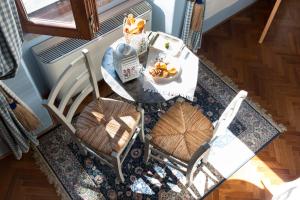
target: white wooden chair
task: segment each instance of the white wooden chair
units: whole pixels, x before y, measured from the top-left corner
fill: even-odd
[[[101,98],[99,92],[97,81],[95,75],[95,67],[89,55],[88,50],[84,49],[81,56],[74,61],[69,66],[60,77],[50,94],[47,102],[45,106],[65,127],[70,132],[73,137],[74,141],[78,143],[83,153],[89,151],[101,160],[111,167],[115,169],[118,178],[124,183],[124,177],[122,171],[121,166],[133,143],[139,133],[143,142],[144,134],[143,124],[144,110],[142,109],[137,110],[135,106],[124,102],[106,98]],[[83,110],[77,118],[75,126],[71,123],[77,109],[82,102],[92,91],[95,99],[92,102],[85,106]],[[81,71],[79,76],[73,73]]]
[[[182,172],[186,175],[188,187],[192,184],[196,167],[203,158],[206,159],[207,152],[209,151],[210,145],[215,139],[225,133],[228,126],[234,118],[240,107],[242,102],[247,96],[247,91],[240,91],[227,107],[219,119],[215,124],[215,129],[213,126],[212,122],[208,119],[195,107],[186,102],[176,102],[159,120],[150,134],[146,135],[145,150],[144,158],[147,163],[150,157],[162,162],[168,164]],[[152,155],[152,151],[160,156]],[[164,159],[161,158],[167,158],[168,162]]]

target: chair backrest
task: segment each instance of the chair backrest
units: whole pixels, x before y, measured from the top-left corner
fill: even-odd
[[[220,117],[215,126],[212,140],[221,135],[226,133],[226,130],[236,115],[243,101],[247,96],[248,93],[246,91],[242,90],[234,97],[234,98],[226,108]]]
[[[93,93],[95,99],[99,99],[100,95],[97,83],[96,75],[95,71],[96,69],[92,62],[91,58],[87,49],[83,49],[81,55],[69,65],[67,69],[64,71],[51,91],[46,104],[45,105],[57,118],[70,132],[75,133],[75,129],[71,122],[76,110],[88,94]],[[78,71],[81,73],[78,76]],[[72,104],[67,104],[72,101]],[[68,109],[65,108],[68,106]]]

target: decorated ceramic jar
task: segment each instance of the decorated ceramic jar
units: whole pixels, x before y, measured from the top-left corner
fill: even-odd
[[[123,83],[134,79],[140,76],[141,69],[142,67],[140,63],[139,64],[139,60],[137,52],[133,47],[129,45],[124,43],[120,43],[116,48],[114,52],[114,63],[115,69],[119,77]]]

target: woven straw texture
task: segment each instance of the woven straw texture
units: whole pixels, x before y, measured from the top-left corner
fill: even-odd
[[[113,152],[120,152],[128,143],[131,138],[136,127],[140,119],[140,114],[133,105],[124,102],[111,99],[102,99],[100,100],[93,101],[86,106],[83,111],[79,116],[76,123],[77,136],[84,142],[95,150],[105,154],[109,155]]]
[[[181,160],[185,161],[189,161],[193,155],[201,145],[208,141],[212,136],[213,128],[212,123],[195,107],[186,102],[181,103],[177,102],[162,116],[155,126],[152,132],[152,138],[151,142],[153,144],[167,153]]]

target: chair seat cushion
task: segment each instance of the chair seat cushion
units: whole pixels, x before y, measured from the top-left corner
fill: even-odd
[[[190,160],[192,156],[197,150],[201,145],[208,141],[212,137],[213,131],[213,126],[209,119],[208,119],[195,107],[186,102],[176,102],[159,120],[153,129],[151,135],[152,137],[151,142],[152,144],[166,153],[186,162]]]
[[[139,122],[140,118],[140,114],[133,105],[124,102],[111,99],[102,98],[102,99],[93,101],[87,105],[79,116],[76,123],[76,136],[81,139],[84,144],[96,151],[109,155],[113,152],[119,152],[127,145],[131,138]]]

